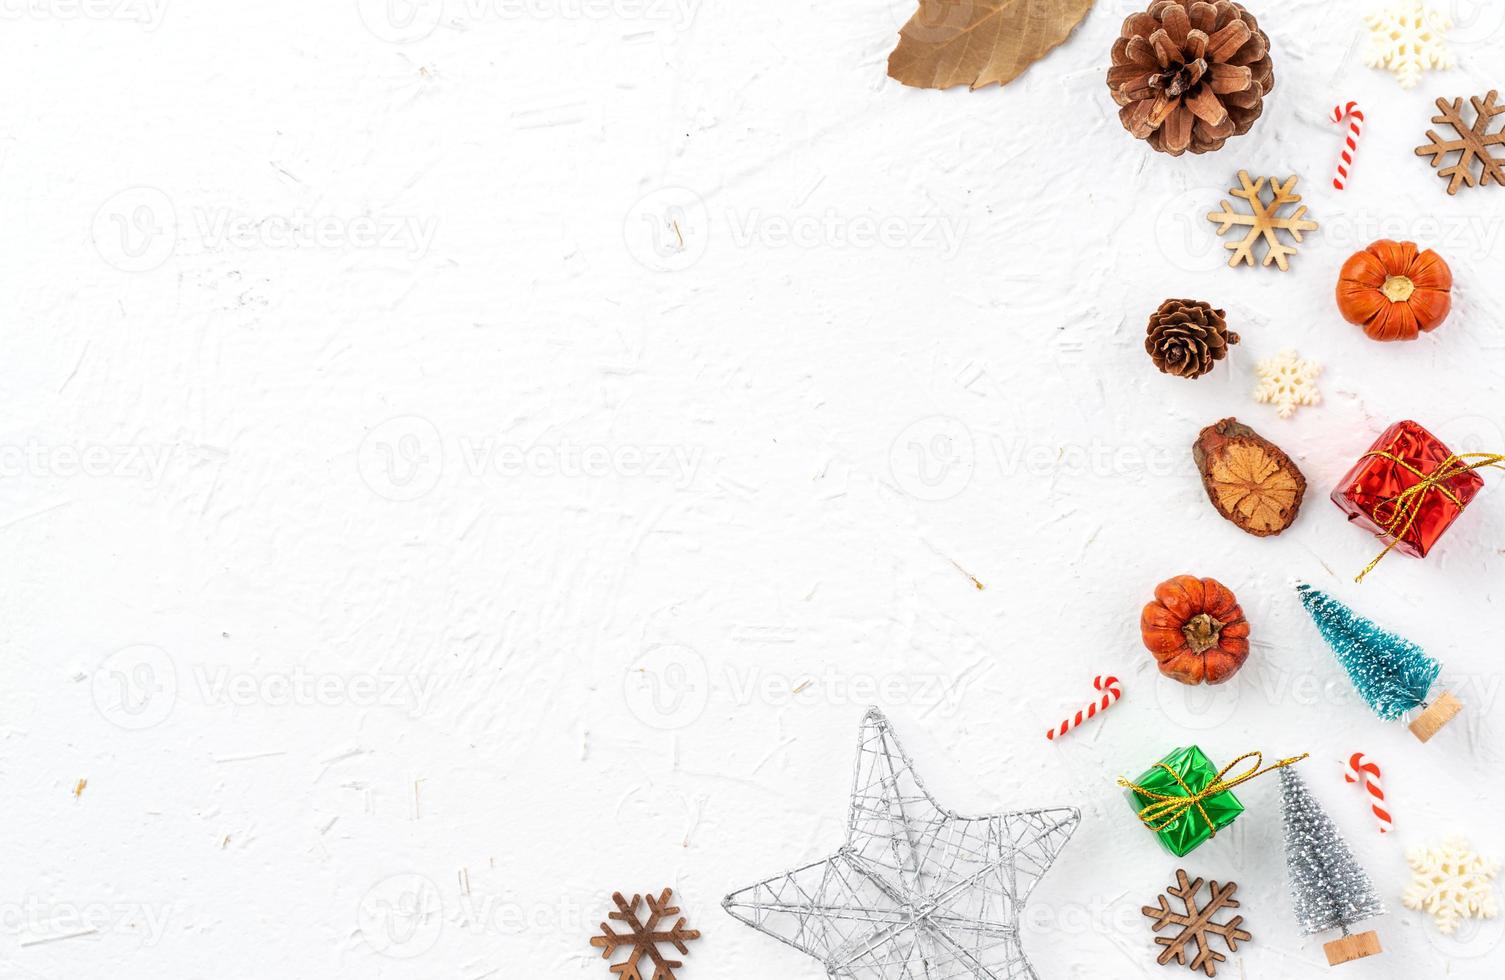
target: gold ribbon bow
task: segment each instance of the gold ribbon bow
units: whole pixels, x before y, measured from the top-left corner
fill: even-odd
[[[1256,751],[1244,754],[1220,771],[1208,785],[1198,792],[1192,791],[1180,774],[1162,761],[1155,764],[1175,780],[1186,795],[1169,795],[1145,788],[1123,778],[1119,778],[1119,785],[1154,801],[1140,810],[1138,815],[1147,828],[1157,833],[1171,826],[1194,808],[1208,825],[1212,837],[1216,836],[1217,828],[1203,804],[1207,799],[1232,789],[1254,778],[1297,763],[1309,757],[1309,752],[1297,757],[1284,759],[1268,767],[1263,767],[1262,753]],[[1250,770],[1229,779],[1228,774],[1247,759],[1255,759]]]
[[[1505,470],[1505,455],[1478,453],[1451,454],[1431,474],[1425,473],[1404,459],[1386,451],[1373,451],[1364,456],[1384,459],[1406,470],[1418,478],[1419,482],[1390,499],[1382,501],[1376,506],[1372,515],[1377,523],[1382,526],[1391,539],[1385,549],[1354,580],[1359,583],[1383,561],[1412,528],[1420,517],[1427,492],[1438,491],[1462,510],[1466,505],[1447,485],[1450,481],[1479,469],[1490,468]],[[1381,515],[1387,506],[1391,515],[1387,518]]]

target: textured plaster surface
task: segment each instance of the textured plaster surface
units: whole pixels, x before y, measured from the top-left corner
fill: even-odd
[[[1505,189],[1447,194],[1419,157],[1435,100],[1499,86],[1505,8],[1455,3],[1457,68],[1407,92],[1362,64],[1362,4],[1265,3],[1280,83],[1255,131],[1212,157],[1161,158],[1123,133],[1103,81],[1109,45],[1133,4],[1101,2],[1072,40],[1006,90],[914,92],[885,79],[885,58],[911,8],[899,0],[813,4],[640,0],[416,3],[138,2],[8,5],[0,44],[5,343],[0,430],[0,783],[4,788],[0,977],[441,979],[608,976],[587,943],[615,891],[671,887],[700,930],[681,980],[817,979],[820,965],[733,922],[718,907],[725,892],[830,854],[842,841],[858,721],[870,703],[885,709],[939,800],[965,812],[1075,804],[1084,824],[1024,913],[1024,942],[1042,978],[1093,980],[1165,976],[1140,909],[1185,866],[1196,876],[1237,880],[1253,942],[1219,973],[1262,980],[1327,977],[1320,942],[1299,936],[1286,894],[1276,779],[1245,786],[1245,816],[1182,863],[1160,851],[1113,783],[1187,743],[1226,763],[1247,750],[1312,755],[1303,772],[1391,903],[1381,957],[1344,968],[1344,978],[1499,977],[1505,951],[1500,920],[1445,937],[1401,905],[1405,848],[1452,830],[1501,853],[1505,488],[1492,484],[1426,562],[1393,557],[1360,588],[1350,580],[1377,550],[1324,496],[1384,426],[1415,417],[1460,450],[1505,450]],[[1298,575],[1429,647],[1467,711],[1427,747],[1360,706],[1288,586]],[[1253,624],[1254,655],[1230,685],[1194,691],[1160,678],[1138,641],[1138,613],[1157,582],[1180,572],[1217,577],[1237,591]],[[1416,344],[1379,346],[1339,318],[1331,294],[1343,259],[1378,237],[1413,238],[1444,253],[1459,280],[1452,320]],[[1288,450],[1313,484],[1300,521],[1277,540],[1246,537],[1209,507],[1189,456],[1200,427],[1234,414]],[[1230,268],[1207,220],[1241,170],[1301,179],[1317,231],[1284,273]],[[1196,383],[1157,375],[1140,347],[1145,317],[1169,295],[1210,300],[1244,337],[1229,361]],[[1289,347],[1324,364],[1322,405],[1285,420],[1252,400],[1255,362]],[[1396,832],[1383,840],[1338,764],[1358,750],[1383,765]],[[1119,675],[1127,694],[1106,715],[1054,745],[1043,732],[1088,699],[1096,673]],[[1348,192],[1329,187],[1342,131],[1326,113],[1355,98],[1369,121]]]

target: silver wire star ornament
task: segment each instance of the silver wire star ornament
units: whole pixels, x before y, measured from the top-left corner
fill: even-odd
[[[1019,918],[1027,898],[1077,827],[1081,814],[1076,808],[1057,808],[966,818],[939,806],[925,789],[884,715],[874,707],[863,718],[846,845],[829,859],[783,874],[729,895],[722,905],[734,918],[822,961],[830,977],[848,980],[1039,980],[1020,947]]]

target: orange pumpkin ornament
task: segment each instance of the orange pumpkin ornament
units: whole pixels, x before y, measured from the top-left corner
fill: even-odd
[[[1416,243],[1380,240],[1352,256],[1343,266],[1336,291],[1339,308],[1346,321],[1362,327],[1370,338],[1379,341],[1410,341],[1441,326],[1450,313],[1453,276],[1447,262],[1433,250],[1419,252]]]
[[[1142,639],[1147,649],[1154,655],[1163,674],[1188,685],[1225,683],[1242,667],[1249,654],[1249,625],[1234,594],[1215,579],[1179,576],[1156,586],[1154,601],[1145,606],[1141,620]]]

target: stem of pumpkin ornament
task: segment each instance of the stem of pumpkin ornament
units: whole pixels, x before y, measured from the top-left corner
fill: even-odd
[[[1383,294],[1393,302],[1407,302],[1415,292],[1416,286],[1410,278],[1403,276],[1389,276],[1382,287]]]
[[[1194,653],[1201,654],[1217,646],[1224,623],[1206,613],[1202,613],[1190,619],[1182,629],[1189,645]]]

